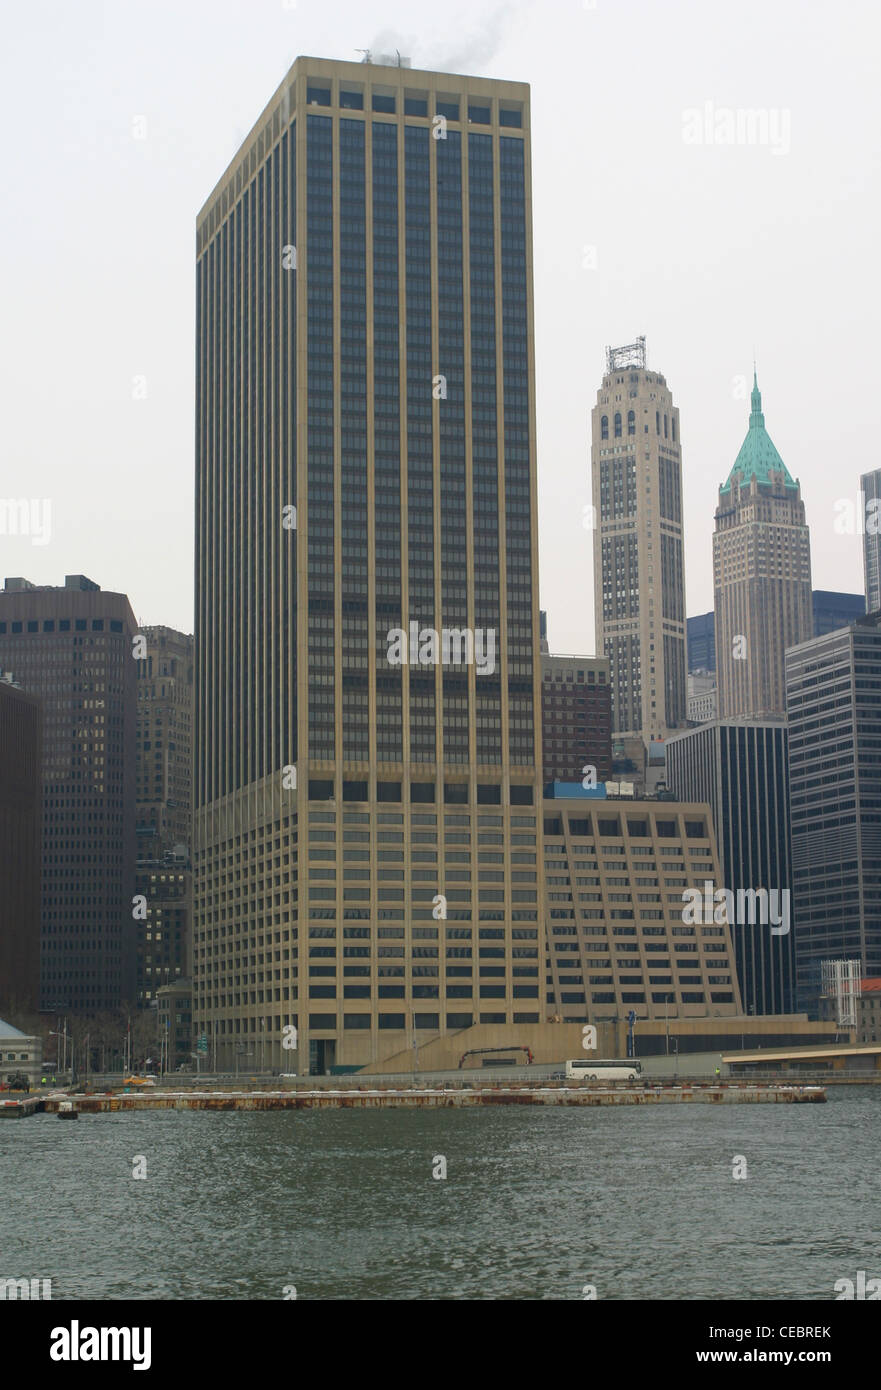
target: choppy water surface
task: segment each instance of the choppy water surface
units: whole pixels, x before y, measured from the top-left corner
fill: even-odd
[[[250,1113],[160,1112],[82,1117],[73,1124],[50,1116],[0,1121],[0,1277],[51,1277],[53,1298],[281,1299],[292,1285],[301,1299],[581,1299],[584,1284],[594,1284],[599,1299],[831,1299],[836,1278],[881,1275],[877,1179],[881,1118],[881,1088],[831,1086],[826,1106],[698,1105],[603,1109],[499,1109]],[[732,1178],[735,1156],[746,1158],[747,1179]],[[137,1155],[146,1159],[146,1179],[131,1177]],[[446,1157],[447,1179],[432,1178],[438,1156]]]

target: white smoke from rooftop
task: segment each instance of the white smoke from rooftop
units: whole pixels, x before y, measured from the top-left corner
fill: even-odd
[[[384,30],[374,38],[369,49],[373,62],[381,55],[405,55],[410,58],[412,67],[433,71],[478,75],[486,73],[487,68],[502,46],[511,28],[516,9],[515,5],[505,2],[473,28],[468,28],[455,16],[445,15],[444,32],[436,36],[417,37],[392,30]]]

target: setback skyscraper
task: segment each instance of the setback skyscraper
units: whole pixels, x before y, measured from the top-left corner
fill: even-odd
[[[668,730],[686,726],[686,644],[682,510],[682,468],[679,415],[663,376],[646,368],[645,338],[630,346],[607,350],[607,367],[592,415],[592,494],[595,523],[594,566],[597,651],[611,662],[613,732],[623,736],[641,736],[646,743],[665,736]]]
[[[366,1062],[473,1023],[530,1023],[542,1015],[539,947],[541,768],[529,122],[529,88],[521,83],[300,57],[291,69],[197,219],[197,362],[195,906],[194,1015],[221,1066],[260,1043],[267,1063],[302,1072]]]
[[[786,649],[808,639],[813,631],[809,532],[798,482],[793,480],[766,430],[761,396],[755,376],[748,432],[726,482],[720,487],[713,544],[718,718],[779,716],[785,712],[784,654]]]

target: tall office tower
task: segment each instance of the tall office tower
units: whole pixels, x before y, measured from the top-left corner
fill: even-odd
[[[146,899],[142,913],[136,920],[136,1000],[140,1005],[152,1004],[158,988],[191,975],[190,923],[192,892],[191,858],[193,637],[163,626],[144,626],[139,633],[144,640],[136,666],[138,706],[136,776],[136,823],[137,845],[136,893]]]
[[[700,728],[671,737],[666,746],[667,784],[682,800],[708,802],[718,842],[724,884],[734,892],[757,890],[789,894],[789,920],[776,923],[760,921],[758,898],[754,923],[746,920],[731,927],[736,963],[745,1013],[759,1015],[785,1014],[794,1011],[794,929],[791,893],[790,828],[786,724],[782,718],[775,721],[732,720],[711,722]],[[782,905],[786,900],[779,897],[773,900]]]
[[[690,673],[715,672],[716,667],[715,644],[715,613],[711,611],[707,613],[688,618],[686,623],[687,635],[687,668]]]
[[[866,603],[864,595],[827,591],[813,590],[812,595],[813,637],[820,636],[846,626],[866,613]]]
[[[623,1018],[632,1009],[638,1020],[734,1017],[742,1013],[732,947],[732,926],[716,920],[715,907],[707,909],[707,884],[711,885],[710,900],[723,883],[708,805],[670,801],[563,797],[544,800],[544,844],[548,909],[548,1001],[565,1021]],[[699,889],[701,906],[691,913],[686,893]]]
[[[8,579],[0,597],[0,668],[12,670],[24,690],[41,698],[43,707],[42,808],[41,1008],[86,1013],[113,1009],[132,998],[134,987],[133,931],[136,678],[133,645],[136,623],[126,595],[104,591],[82,575],[67,576],[64,587],[36,586],[23,579]]]
[[[586,775],[595,785],[612,778],[611,715],[611,692],[608,660],[601,658],[542,654],[542,743],[544,764],[543,783],[555,781],[583,783]],[[584,774],[585,767],[593,767],[593,773]]]
[[[542,1013],[538,963],[540,714],[529,123],[527,85],[389,66],[298,58],[198,217],[194,1014],[221,1066],[255,1050],[270,1064],[304,1072],[369,1062],[473,1022],[532,1023]]]
[[[881,672],[881,613],[875,612],[839,631],[809,640],[786,652],[786,668],[796,965],[799,1007],[815,1009],[821,990],[821,961],[829,959],[859,959],[864,977],[881,975],[881,771],[877,751],[881,743],[881,711],[876,704]]]
[[[860,476],[861,505],[861,526],[863,534],[863,552],[865,597],[867,614],[881,609],[881,524],[881,469],[876,469]]]
[[[726,482],[720,487],[713,544],[715,603],[716,662],[719,718],[777,716],[785,712],[784,650],[808,639],[812,630],[810,539],[798,482],[793,480],[765,428],[761,395],[755,377],[748,432]]]
[[[0,672],[0,886],[0,1016],[9,1018],[24,1012],[35,1012],[39,1004],[41,818],[42,769],[41,764],[42,715],[40,701],[14,685],[11,673]]]
[[[592,497],[599,537],[594,556],[597,649],[611,662],[613,733],[641,736],[646,743],[686,724],[686,645],[682,508],[682,470],[679,416],[663,376],[647,369],[644,337],[631,346],[607,350],[607,367],[592,415]]]
[[[136,664],[138,705],[136,783],[136,825],[140,855],[155,850],[151,857],[158,857],[178,846],[191,846],[193,653],[193,637],[163,626],[142,626],[139,633],[143,640],[142,654]]]

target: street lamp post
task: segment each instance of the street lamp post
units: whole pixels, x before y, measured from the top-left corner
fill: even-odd
[[[66,1047],[68,1034],[65,1019],[63,1022],[61,1031],[50,1031],[50,1035],[61,1039],[62,1043],[62,1065],[61,1070],[62,1074],[66,1074]],[[56,1042],[56,1069],[57,1067],[57,1044]]]

